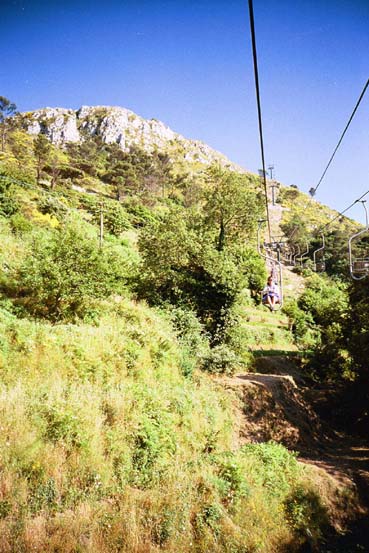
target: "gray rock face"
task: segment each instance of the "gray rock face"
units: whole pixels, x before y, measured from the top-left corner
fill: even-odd
[[[33,112],[28,125],[26,125],[27,131],[31,134],[37,135],[41,132],[47,135],[52,142],[57,145],[61,145],[67,142],[79,142],[81,139],[79,131],[77,127],[77,121],[76,112],[72,110],[60,108],[46,108],[44,109]]]
[[[150,153],[155,149],[167,152],[171,158],[208,165],[214,162],[218,162],[223,166],[227,165],[236,170],[242,170],[238,166],[230,162],[225,156],[199,141],[189,140],[173,131],[163,123],[154,119],[147,120],[124,108],[103,106],[83,106],[78,110],[59,108],[45,108],[24,114],[22,114],[24,127],[31,134],[36,135],[43,132],[55,145],[61,146],[69,142],[77,143],[82,141],[87,134],[100,136],[105,143],[117,143],[123,151],[127,151],[133,145],[139,146]]]

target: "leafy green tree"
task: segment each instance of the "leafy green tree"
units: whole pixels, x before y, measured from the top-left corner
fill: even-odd
[[[294,214],[292,218],[288,221],[281,224],[280,227],[282,231],[285,235],[289,237],[293,245],[299,245],[301,250],[301,248],[305,249],[306,241],[310,239],[311,234],[309,230],[306,222],[298,215]]]
[[[44,166],[45,172],[49,174],[51,178],[50,186],[53,190],[59,182],[63,174],[63,170],[67,165],[67,158],[64,152],[63,152],[51,145],[50,149],[48,153],[48,158],[47,162]]]
[[[111,200],[107,200],[103,203],[96,198],[86,197],[81,202],[83,206],[92,216],[92,222],[100,226],[100,215],[102,209],[103,215],[103,219],[104,229],[113,235],[117,237],[124,231],[132,227],[127,213],[121,204]]]
[[[217,249],[213,239],[213,233],[208,230],[206,226],[201,224],[201,213],[174,207],[160,218],[148,223],[141,233],[139,240],[139,247],[142,257],[142,274],[139,293],[154,303],[160,303],[164,300],[176,305],[185,305],[195,311],[211,336],[213,344],[221,341],[228,312],[236,300],[241,290],[248,285],[248,279],[237,263],[238,259],[230,249],[224,248],[221,252]]]
[[[94,309],[97,299],[107,297],[113,292],[120,292],[127,279],[127,261],[118,250],[107,247],[99,250],[97,240],[86,233],[87,228],[79,223],[73,222],[55,231],[49,236],[43,234],[36,235],[32,249],[15,276],[17,285],[13,290],[13,295],[16,295],[15,303],[21,306],[33,316],[46,318],[54,322],[65,320],[74,320],[85,316]]]
[[[34,164],[33,149],[33,140],[31,136],[27,133],[18,129],[14,129],[9,133],[8,140],[8,144],[13,155],[15,159],[16,164],[19,170],[23,169],[24,171],[26,168],[28,173],[33,173]]]
[[[347,310],[348,303],[347,286],[339,280],[334,281],[324,276],[314,275],[307,280],[305,290],[299,300],[299,306],[305,311],[311,314],[316,324],[322,327],[326,327],[334,321],[344,317]]]
[[[107,163],[108,149],[108,145],[104,144],[100,136],[92,136],[88,133],[84,133],[82,143],[68,143],[66,146],[66,151],[69,157],[69,168],[72,174],[70,175],[73,179],[86,173],[91,176],[95,177],[104,172]]]
[[[167,154],[155,151],[149,154],[137,146],[131,146],[128,152],[122,151],[120,147],[116,144],[111,144],[107,146],[107,170],[102,175],[102,179],[114,187],[116,198],[121,201],[126,195],[137,195],[141,197],[144,202],[149,203],[154,198],[160,196],[165,197],[170,190],[173,179],[171,171],[172,165],[169,157]]]
[[[10,118],[16,114],[17,106],[4,96],[0,96],[0,122],[1,144],[1,148],[4,152],[8,128],[9,130],[9,122]]]
[[[214,231],[217,250],[221,251],[233,241],[241,241],[250,238],[256,231],[257,220],[259,219],[262,213],[262,204],[260,199],[251,187],[247,177],[231,171],[223,169],[219,166],[213,166],[207,171],[206,178],[206,187],[204,195],[204,200],[205,224]]]
[[[333,280],[326,276],[320,276],[315,274],[306,280],[306,288],[297,302],[291,302],[285,305],[284,310],[290,317],[292,329],[298,341],[311,349],[313,354],[309,364],[309,368],[318,380],[326,380],[337,381],[347,378],[350,370],[350,362],[344,337],[344,328],[347,320],[348,302],[347,285],[340,280]]]

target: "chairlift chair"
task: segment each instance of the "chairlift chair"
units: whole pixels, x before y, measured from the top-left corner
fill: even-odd
[[[295,247],[291,244],[290,244],[289,261],[290,265],[292,266],[294,264],[294,260],[293,259],[296,252]]]
[[[326,269],[326,265],[324,257],[325,243],[325,237],[323,233],[322,236],[322,246],[313,252],[314,267],[314,271],[317,272],[324,272]],[[320,258],[316,255],[320,253],[318,252],[322,252],[322,253]]]
[[[362,257],[358,258],[353,255],[353,251],[352,244],[355,239],[369,231],[368,213],[366,205],[366,200],[362,200],[361,202],[364,208],[366,217],[366,224],[365,228],[357,233],[350,237],[348,245],[349,247],[349,257],[350,273],[351,277],[355,280],[361,280],[365,278],[369,275],[369,255],[366,257]]]
[[[302,268],[303,266],[303,262],[306,258],[307,259],[309,252],[309,245],[307,241],[306,244],[306,251],[302,253],[300,257],[300,262]]]
[[[259,222],[257,236],[257,244],[258,252],[265,260],[269,264],[271,272],[273,279],[279,288],[279,302],[276,306],[276,309],[281,309],[283,305],[283,274],[282,265],[279,259],[275,259],[273,256],[273,252],[266,248],[266,243],[263,248],[267,250],[264,254],[261,249],[261,244],[260,237],[261,227],[265,220],[260,220]],[[263,304],[263,295],[261,292],[261,300]]]
[[[299,245],[296,246],[297,252],[294,254],[293,259],[293,263],[294,267],[296,265],[296,261],[297,257],[301,254],[301,250]]]

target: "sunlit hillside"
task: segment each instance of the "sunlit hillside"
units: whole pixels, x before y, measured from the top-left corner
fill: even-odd
[[[31,114],[13,117],[2,123],[3,148],[0,154],[0,419],[0,552],[188,552],[267,553],[327,547],[327,536],[337,540],[360,515],[357,492],[351,478],[333,476],[328,463],[319,469],[311,462],[339,436],[315,412],[306,395],[315,386],[335,386],[344,393],[365,381],[365,343],[357,347],[368,331],[363,288],[349,288],[343,237],[357,225],[348,219],[334,221],[330,230],[338,240],[327,240],[327,275],[313,273],[311,266],[285,267],[285,304],[274,313],[259,302],[268,271],[256,248],[258,220],[263,217],[264,201],[259,178],[228,164],[201,145],[206,160],[175,149],[170,141],[147,149],[145,141],[122,145],[98,132],[89,132],[88,120],[78,131],[82,140],[50,140],[52,131],[34,132],[40,117]],[[337,213],[309,199],[294,188],[280,186],[274,225],[286,238],[296,226],[295,245],[320,241],[310,233],[333,219]],[[366,422],[363,397],[358,399],[350,421],[358,433]],[[71,124],[67,116],[57,129]],[[356,320],[347,327],[354,308]],[[106,113],[94,124],[102,125]]]

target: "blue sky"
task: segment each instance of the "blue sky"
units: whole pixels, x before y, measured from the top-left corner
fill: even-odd
[[[145,117],[159,119],[184,136],[203,140],[246,168],[256,172],[261,165],[258,137],[247,0],[167,0],[135,1],[3,0],[0,28],[0,93],[15,102],[22,111],[46,106],[79,107],[83,105],[118,105],[126,107]],[[316,185],[369,75],[369,0],[254,0],[265,142],[266,161],[275,165],[276,178],[285,184],[295,184],[305,191]],[[369,150],[369,90],[320,189],[316,198],[340,211],[369,188],[368,154]],[[361,210],[351,210],[350,215],[362,220]]]

